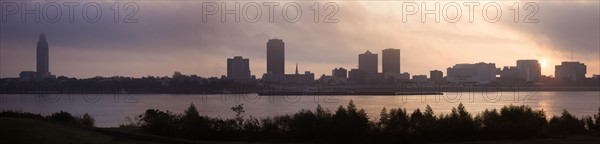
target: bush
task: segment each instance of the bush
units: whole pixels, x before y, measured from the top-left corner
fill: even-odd
[[[445,116],[441,116],[438,122],[438,131],[443,139],[446,139],[452,141],[458,141],[476,138],[478,133],[477,132],[480,127],[478,123],[474,120],[470,113],[467,112],[463,104],[460,102],[457,108],[452,108],[451,114]]]
[[[148,109],[145,113],[139,116],[138,116],[141,122],[141,127],[146,131],[152,133],[164,135],[174,135],[177,131],[179,121],[180,117],[168,111],[164,112],[159,110],[152,109]]]
[[[355,142],[365,140],[362,138],[365,138],[369,132],[371,127],[369,123],[369,119],[366,113],[363,109],[357,110],[357,109],[352,100],[351,100],[345,110],[344,107],[340,106],[332,117],[332,134],[334,139],[340,141],[344,141],[348,142],[352,141]]]
[[[570,134],[574,134],[581,133],[586,131],[585,126],[583,119],[578,119],[574,116],[570,114],[567,110],[564,110],[561,116],[559,117],[553,116],[550,121],[549,123],[548,130],[550,136],[564,136]]]
[[[21,118],[38,119],[45,119],[45,117],[39,114],[35,114],[27,112],[13,111],[4,111],[0,112],[0,117],[14,117]]]
[[[77,124],[77,120],[74,116],[67,112],[61,111],[60,112],[54,113],[47,117],[47,119],[63,122]]]
[[[534,110],[527,106],[505,106],[500,109],[487,110],[473,117],[461,103],[447,115],[436,116],[429,105],[422,112],[420,108],[410,112],[401,108],[387,110],[385,106],[381,111],[378,123],[371,122],[364,110],[357,108],[351,100],[346,107],[339,106],[334,114],[318,105],[314,111],[308,110],[302,110],[294,114],[263,118],[256,118],[251,116],[244,118],[244,110],[243,105],[232,106],[232,111],[236,113],[236,118],[228,119],[212,118],[200,115],[192,103],[181,116],[168,111],[164,112],[159,110],[150,109],[138,117],[137,125],[147,132],[163,135],[188,138],[197,138],[217,140],[270,141],[268,140],[325,143],[331,142],[362,143],[368,142],[381,143],[441,142],[448,141],[510,139],[543,138],[549,136],[563,136],[587,131],[586,126],[590,129],[597,128],[599,116],[590,117],[585,120],[576,118],[566,111],[559,117],[554,117],[548,122],[543,110]]]
[[[80,123],[85,126],[88,126],[93,127],[95,122],[95,121],[88,113],[84,113],[82,117],[83,118],[78,119],[79,123]]]
[[[486,110],[480,115],[475,118],[481,123],[482,131],[486,136],[488,138],[519,139],[540,137],[544,129],[547,125],[546,116],[542,110],[534,110],[527,106],[516,106],[511,105],[502,107],[499,114],[495,109],[491,110],[492,111]]]
[[[206,125],[209,123],[207,117],[203,117],[201,116],[196,108],[193,103],[184,111],[184,114],[181,119],[182,128],[181,132],[186,135],[185,136],[185,137],[192,138],[200,138],[205,137],[210,134],[210,126]]]

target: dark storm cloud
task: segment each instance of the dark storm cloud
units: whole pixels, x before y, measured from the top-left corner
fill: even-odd
[[[597,2],[583,2],[577,1],[575,2],[536,2],[539,6],[539,10],[535,17],[540,20],[539,23],[530,24],[518,23],[512,23],[508,24],[515,29],[520,30],[543,43],[549,43],[553,49],[548,49],[560,54],[565,57],[569,57],[572,50],[576,59],[582,59],[590,61],[600,59],[598,55],[600,48],[600,7]]]
[[[247,22],[242,19],[239,23],[232,22],[233,16],[228,17],[228,22],[222,23],[218,14],[210,17],[207,22],[202,22],[202,2],[186,2],[174,3],[159,1],[157,2],[135,2],[140,11],[133,17],[140,21],[136,23],[113,22],[113,12],[107,9],[113,4],[99,2],[102,9],[102,18],[99,22],[93,23],[85,21],[81,15],[81,9],[75,9],[75,18],[73,23],[68,22],[63,9],[63,19],[56,23],[47,23],[43,18],[41,23],[37,23],[31,18],[26,19],[25,23],[20,22],[19,15],[8,17],[8,22],[2,24],[2,52],[10,52],[25,48],[30,52],[34,50],[37,36],[39,32],[46,32],[54,54],[59,53],[58,51],[96,51],[129,53],[133,55],[140,54],[150,57],[167,57],[174,58],[187,56],[178,53],[194,53],[207,56],[197,57],[195,62],[202,62],[223,61],[228,57],[239,55],[252,58],[258,63],[265,63],[257,60],[265,59],[265,44],[268,39],[277,37],[285,40],[287,49],[286,60],[307,63],[315,62],[320,63],[328,61],[335,63],[343,63],[353,59],[356,52],[339,50],[353,46],[339,36],[345,32],[340,30],[337,23],[327,24],[319,23],[315,24],[307,11],[311,3],[307,2],[299,2],[303,8],[302,19],[296,23],[285,22],[281,15],[281,8],[275,9],[275,22],[269,24],[266,10],[263,6],[263,15],[261,21],[254,23]],[[91,57],[71,56],[57,57],[57,59],[81,60],[87,62],[92,62],[98,59],[85,59]],[[10,65],[24,65],[22,64],[11,63],[3,65],[4,70],[9,69],[11,76],[22,70]],[[105,61],[127,61],[127,57],[117,57],[117,55],[104,56]],[[345,15],[339,14],[336,18],[341,19],[348,18],[355,14],[348,11]],[[279,7],[292,2],[279,2]],[[360,10],[361,6],[351,6],[355,10]],[[33,6],[34,2],[28,2],[27,6]],[[322,53],[334,53],[337,55],[327,55]],[[212,59],[207,57],[220,57],[220,59]],[[80,3],[80,6],[85,5],[85,1]],[[30,59],[22,59],[21,61],[30,61]],[[46,3],[40,3],[43,7]],[[122,10],[122,14],[128,14]],[[207,69],[201,67],[197,69]]]

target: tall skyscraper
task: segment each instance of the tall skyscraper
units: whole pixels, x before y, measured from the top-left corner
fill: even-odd
[[[285,56],[284,49],[284,42],[280,39],[269,39],[267,43],[267,73],[284,75],[284,69],[285,59],[284,54]]]
[[[560,80],[567,81],[573,81],[584,80],[587,69],[586,65],[584,63],[576,62],[562,62],[561,65],[556,65],[555,70],[555,77]]]
[[[384,49],[382,52],[382,73],[390,73],[399,74],[400,72],[400,51],[401,50],[397,49],[387,48],[389,49]]]
[[[367,51],[363,54],[359,54],[359,62],[358,69],[362,72],[364,73],[366,80],[375,80],[377,76],[378,72],[378,58],[377,54],[374,54],[369,51]]]
[[[236,81],[242,81],[249,80],[252,78],[249,66],[249,59],[244,59],[243,57],[239,56],[234,56],[236,57],[227,59],[227,78]]]
[[[39,40],[37,44],[36,55],[36,60],[37,72],[36,70],[39,79],[43,79],[49,77],[50,77],[49,68],[49,51],[48,44],[46,40],[46,37],[44,33],[41,33],[39,37]]]
[[[517,62],[517,66],[516,66],[519,70],[520,75],[521,79],[525,80],[526,81],[534,81],[538,80],[541,76],[541,67],[540,63],[536,60],[518,60]]]

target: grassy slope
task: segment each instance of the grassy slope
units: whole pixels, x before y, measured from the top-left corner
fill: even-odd
[[[96,132],[82,130],[78,128],[66,126],[50,122],[45,122],[38,120],[18,118],[0,118],[0,143],[30,143],[34,144],[41,143],[65,143],[63,144],[72,143],[114,143],[113,138]]]
[[[139,144],[151,144],[174,143],[189,143],[194,144],[215,143],[244,144],[248,142],[226,142],[198,141],[186,140],[153,135],[140,132],[137,130],[114,128],[84,128],[71,125],[47,121],[22,118],[14,118],[0,117],[0,144],[73,144]],[[260,144],[261,142],[255,143]]]

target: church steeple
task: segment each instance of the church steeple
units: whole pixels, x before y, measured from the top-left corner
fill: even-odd
[[[296,66],[295,73],[297,76],[299,74],[298,71],[298,64],[296,62]]]

